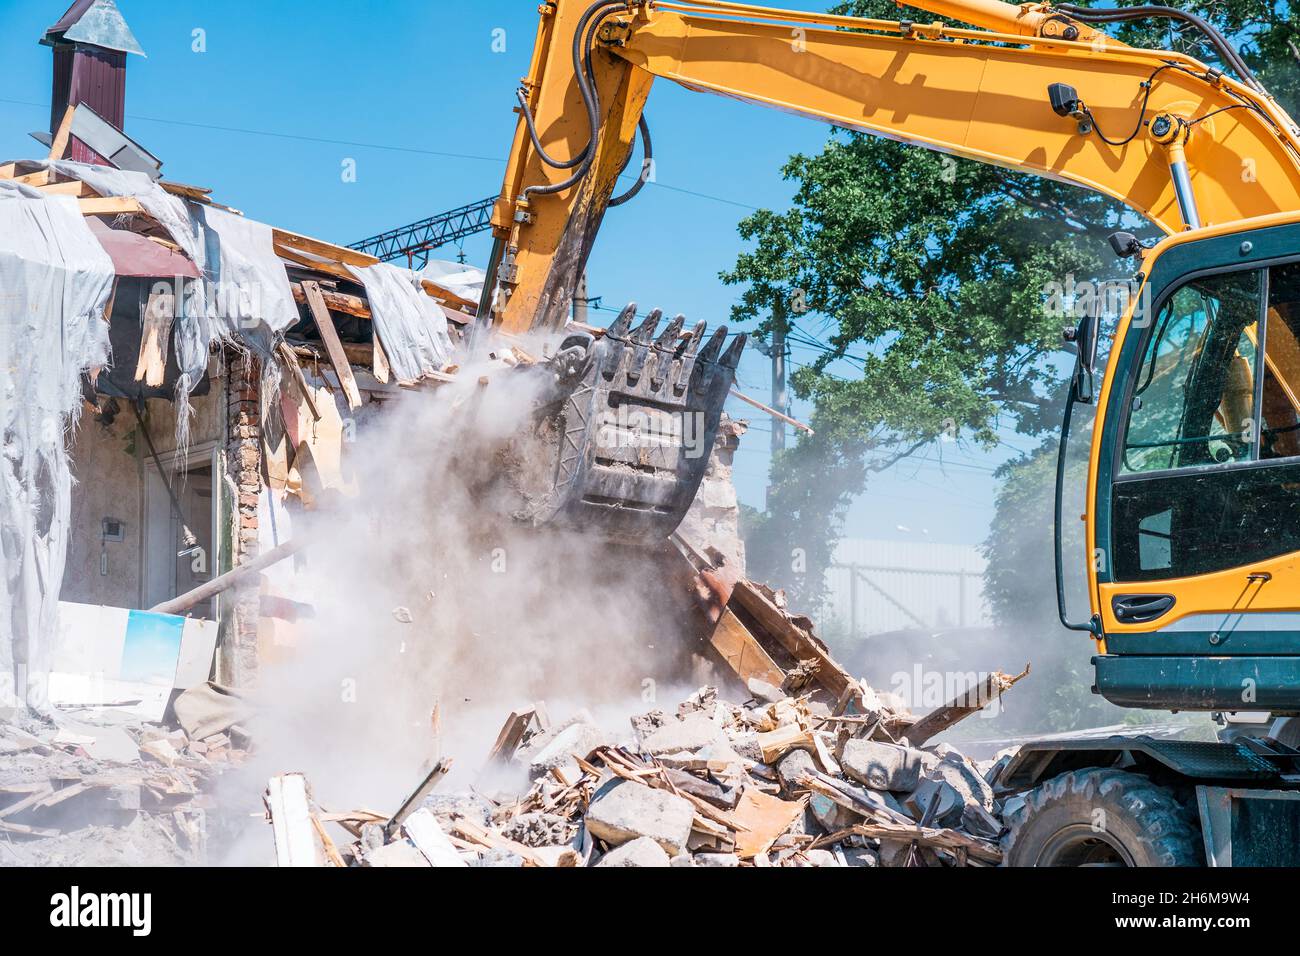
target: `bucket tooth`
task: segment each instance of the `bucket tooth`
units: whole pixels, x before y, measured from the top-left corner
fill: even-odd
[[[693,359],[702,341],[707,326],[705,321],[698,321],[687,341],[683,357],[687,359]]]
[[[720,364],[728,368],[735,369],[738,365],[742,353],[747,340],[747,333],[739,333],[723,354],[719,360]]]
[[[727,336],[727,329],[726,325],[719,325],[697,357],[699,361],[709,363],[716,363],[723,344]]]
[[[623,339],[627,337],[632,321],[635,317],[637,307],[635,302],[630,302],[621,312],[608,329],[606,334],[611,337]]]
[[[671,352],[675,350],[677,340],[685,321],[684,315],[678,314],[666,327],[655,342],[655,349]]]
[[[656,328],[663,313],[661,309],[652,309],[632,337],[632,341],[639,345],[649,345],[653,339]]]

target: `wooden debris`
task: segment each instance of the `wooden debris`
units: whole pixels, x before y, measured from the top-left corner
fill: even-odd
[[[725,609],[714,628],[709,642],[722,658],[743,681],[755,678],[779,687],[785,679],[785,675],[745,626],[730,609]]]
[[[908,742],[912,747],[921,747],[932,738],[970,715],[978,712],[994,699],[1028,675],[1030,669],[1028,665],[1020,674],[1012,676],[997,670],[989,674],[978,684],[961,693],[953,700],[918,720],[907,729],[905,735]]]
[[[743,826],[736,836],[735,852],[742,858],[751,858],[765,853],[776,839],[789,828],[802,813],[807,800],[788,801],[766,794],[752,786],[746,786],[731,817],[734,822]]]
[[[757,734],[757,738],[765,763],[772,764],[790,750],[798,748],[813,748],[813,738],[810,731],[796,724],[788,724],[771,731]]]
[[[156,388],[164,384],[168,349],[174,317],[175,297],[173,291],[161,292],[151,292],[143,315],[139,356],[134,378],[136,382],[143,380],[148,387]]]
[[[307,280],[302,283],[309,307],[322,341],[326,348],[331,365],[337,375],[350,409],[361,407],[362,401],[359,389],[330,314],[321,295],[320,287],[316,282]]]
[[[270,778],[264,800],[269,818],[273,828],[277,865],[283,867],[312,867],[321,865],[321,847],[312,820],[309,795],[305,778],[299,773],[287,773]]]
[[[505,763],[512,758],[535,714],[533,709],[512,711],[500,731],[487,759],[488,766]]]
[[[73,120],[76,110],[75,104],[69,104],[66,109],[52,140],[48,155],[48,159],[52,161],[62,159],[69,145]]]

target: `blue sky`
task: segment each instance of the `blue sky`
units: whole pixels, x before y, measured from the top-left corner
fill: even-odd
[[[514,125],[513,92],[527,69],[536,25],[536,0],[384,0],[380,1],[117,0],[148,58],[129,58],[126,130],[164,161],[167,178],[212,188],[216,199],[278,226],[344,243],[497,193]],[[715,323],[726,319],[738,292],[716,278],[742,248],[735,224],[756,207],[784,208],[794,190],[779,174],[789,153],[818,151],[830,131],[815,122],[659,83],[646,109],[655,143],[657,182],[606,218],[589,267],[589,291],[615,310],[630,300]],[[995,489],[991,469],[1009,455],[1007,447],[990,456],[952,442],[936,444],[877,480],[853,509],[845,532],[853,536],[976,543],[986,535]],[[1,0],[0,155],[9,160],[42,153],[26,133],[48,126],[51,53],[37,41],[71,0]],[[769,457],[770,421],[734,399],[728,408],[753,426],[737,457],[736,482],[743,501],[761,507]],[[764,400],[770,390],[768,361],[751,348],[742,363],[738,381],[746,392]],[[468,262],[483,265],[489,241],[480,235],[463,246]],[[783,0],[785,8],[824,9],[830,4]],[[791,363],[808,363],[816,352],[795,346]],[[505,52],[492,52],[493,30],[505,29]],[[356,163],[356,182],[344,182],[341,173],[347,159]],[[193,52],[194,30],[203,30],[206,52]],[[436,255],[454,259],[450,246]]]

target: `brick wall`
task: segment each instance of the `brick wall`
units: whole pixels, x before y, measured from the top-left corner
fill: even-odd
[[[229,357],[226,385],[228,425],[226,454],[227,472],[236,489],[232,566],[246,563],[259,554],[258,502],[262,484],[260,398],[260,363],[252,354],[234,354]],[[219,680],[231,686],[250,686],[256,679],[258,651],[259,588],[256,577],[226,592],[223,603],[224,617],[222,665]]]

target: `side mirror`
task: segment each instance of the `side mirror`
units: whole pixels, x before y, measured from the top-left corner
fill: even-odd
[[[1064,329],[1063,338],[1076,346],[1077,358],[1072,386],[1072,400],[1091,405],[1094,397],[1095,375],[1099,323],[1096,316],[1089,314],[1081,318],[1077,327]]]

